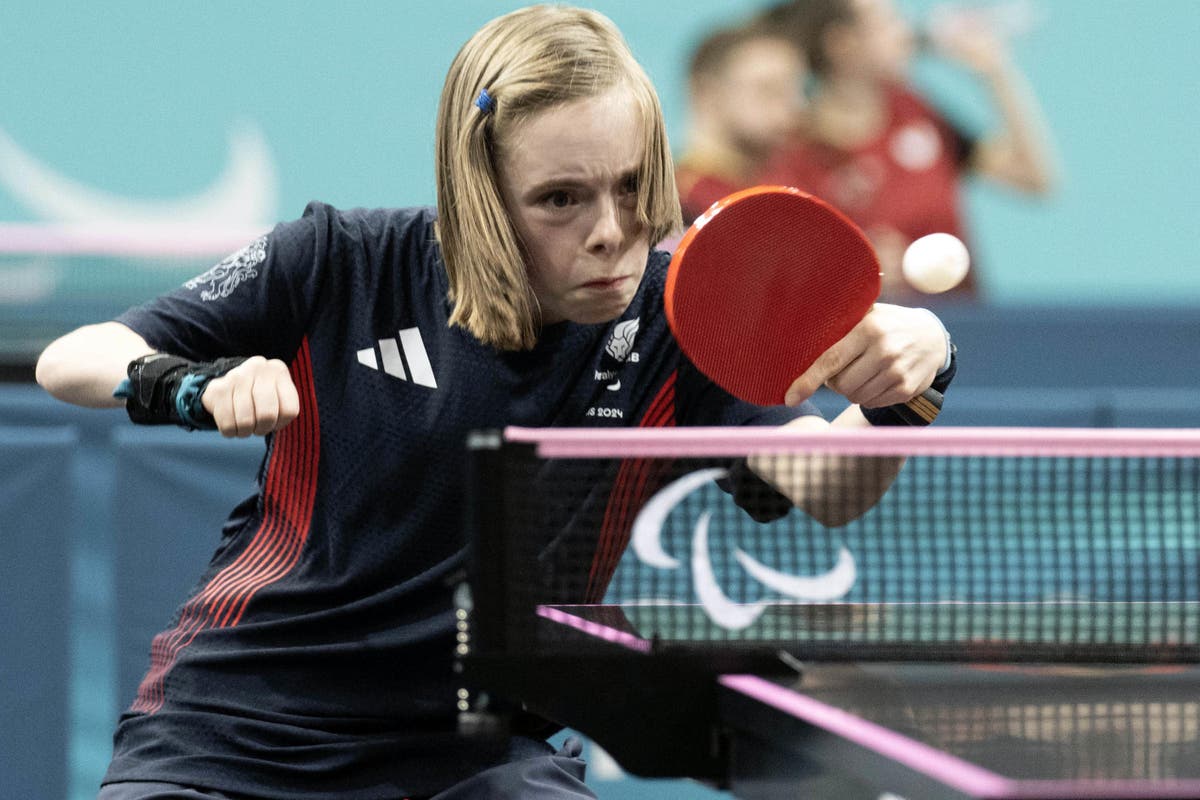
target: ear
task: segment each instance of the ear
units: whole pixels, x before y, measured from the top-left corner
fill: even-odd
[[[720,79],[710,73],[706,73],[692,77],[689,82],[689,92],[694,103],[701,104],[709,101],[716,91],[720,83]]]
[[[696,78],[692,81],[690,89],[692,107],[695,112],[709,119],[718,115],[724,102],[721,92],[722,88],[722,81],[720,77],[715,75],[704,75]]]
[[[854,52],[857,45],[855,29],[851,25],[839,22],[835,22],[827,26],[820,39],[825,58],[827,64],[834,66],[844,63],[848,57],[854,57]]]

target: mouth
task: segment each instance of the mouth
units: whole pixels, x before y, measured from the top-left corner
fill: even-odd
[[[590,281],[584,284],[584,288],[592,290],[605,291],[623,288],[630,279],[631,281],[631,276],[626,275],[617,277]]]

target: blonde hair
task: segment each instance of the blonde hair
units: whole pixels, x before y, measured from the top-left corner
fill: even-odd
[[[613,23],[595,11],[560,6],[532,6],[496,18],[479,30],[459,51],[448,72],[438,109],[436,148],[438,236],[448,275],[453,309],[449,323],[460,325],[484,343],[506,350],[532,348],[540,325],[538,303],[530,284],[520,239],[507,213],[498,185],[498,145],[515,126],[541,110],[574,100],[594,97],[615,86],[628,86],[641,112],[646,150],[638,173],[638,218],[654,244],[677,230],[681,223],[672,163],[661,107],[654,88]],[[484,89],[493,101],[482,108],[475,103]]]

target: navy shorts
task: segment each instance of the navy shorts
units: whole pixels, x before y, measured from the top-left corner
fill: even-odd
[[[581,757],[582,746],[578,739],[570,736],[558,751],[543,741],[521,737],[512,739],[506,760],[440,792],[428,800],[570,800],[595,800],[596,796],[584,783],[585,763]],[[249,796],[161,782],[128,781],[107,784],[101,788],[97,800],[254,800]],[[410,800],[398,796],[395,800]]]

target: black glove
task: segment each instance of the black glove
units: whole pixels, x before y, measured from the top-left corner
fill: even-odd
[[[144,356],[129,363],[127,370],[128,377],[114,390],[114,396],[126,398],[126,411],[135,424],[152,425],[175,424],[188,430],[217,429],[212,416],[202,407],[201,396],[208,383],[213,379],[224,375],[245,361],[242,357],[223,358],[210,362],[194,362],[178,357],[160,353]]]

